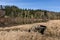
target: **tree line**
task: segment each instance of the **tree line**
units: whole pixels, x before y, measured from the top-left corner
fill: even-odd
[[[11,18],[14,18],[20,21],[17,22],[21,23],[20,20],[22,20],[26,22],[22,22],[25,23],[27,22],[25,21],[31,21],[32,23],[37,22],[46,21],[47,20],[51,20],[60,19],[60,13],[58,12],[49,11],[45,10],[37,9],[36,10],[32,9],[27,9],[17,8],[19,7],[12,5],[14,6],[5,5],[7,6],[0,5],[0,9],[4,10],[5,12],[5,16],[7,16]],[[16,21],[16,20],[15,19],[15,21]]]

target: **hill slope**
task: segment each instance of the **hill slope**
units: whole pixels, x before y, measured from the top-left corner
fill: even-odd
[[[59,28],[60,24],[60,20],[52,20],[50,21],[49,21],[45,23],[40,23],[30,24],[22,25],[14,26],[10,27],[0,28],[0,40],[60,40],[60,26]],[[36,26],[41,24],[44,25],[48,26],[47,27],[47,28],[44,35],[41,35],[41,34],[37,32],[33,32],[32,30],[32,32],[28,32],[28,28],[29,30],[30,28],[35,26],[36,24]]]

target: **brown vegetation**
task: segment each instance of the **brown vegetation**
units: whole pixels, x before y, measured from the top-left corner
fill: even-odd
[[[25,9],[19,9],[18,7],[14,6],[5,6],[5,9],[3,9],[3,7],[0,11],[0,40],[60,40],[60,26],[59,28],[60,24],[60,20],[56,20],[56,19],[60,19],[60,12],[50,12],[45,10],[41,10],[37,9],[39,10]],[[42,35],[38,32],[34,32],[33,29],[34,31],[35,26],[42,25],[40,24],[47,26],[47,28],[45,32],[44,31],[44,35]],[[1,24],[4,26],[3,28],[1,25]],[[21,24],[25,24],[24,25],[20,25]],[[30,33],[29,30],[31,30],[31,31]],[[51,20],[52,21],[50,21],[47,20]],[[49,21],[48,22],[47,22],[45,21]],[[18,26],[13,26],[16,25]],[[30,29],[32,28],[33,30]],[[0,6],[2,7],[2,5]],[[20,24],[18,25],[16,24]],[[9,11],[8,12],[8,10],[9,10]],[[38,24],[38,22],[39,22],[39,23]],[[43,23],[40,23],[41,22]],[[30,25],[30,23],[31,23],[31,24]],[[9,28],[9,26],[10,26],[10,27]]]
[[[15,26],[2,28],[1,26],[0,30],[0,40],[60,40],[60,27],[58,26],[60,26],[59,22],[60,24],[60,20],[52,20],[50,21],[49,21],[45,23],[40,23],[28,24]],[[47,26],[47,28],[44,35],[41,35],[40,33],[32,31],[30,32],[28,32],[29,29],[38,25],[40,25],[41,24]]]
[[[0,5],[0,26],[4,24],[4,26],[8,25],[12,25],[23,24],[27,24],[36,23],[40,22],[38,23],[43,22],[45,22],[49,20],[53,20],[60,19],[60,12],[54,12],[45,10],[37,9],[36,10],[32,9],[23,9],[16,7],[18,6],[11,5],[13,6],[5,5],[7,6]],[[4,19],[3,20],[3,18],[4,18]],[[2,20],[4,21],[1,21]]]

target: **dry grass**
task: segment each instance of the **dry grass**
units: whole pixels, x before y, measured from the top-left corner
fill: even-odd
[[[53,20],[49,21],[45,23],[39,23],[31,24],[21,25],[10,27],[0,28],[0,40],[60,40],[60,26],[59,28],[60,24],[60,20]],[[47,28],[44,35],[39,34],[41,33],[35,32],[28,32],[29,29],[33,26],[33,27],[41,24],[44,25],[48,26],[47,27]]]

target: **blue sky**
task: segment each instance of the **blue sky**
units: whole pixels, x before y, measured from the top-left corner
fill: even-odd
[[[60,12],[60,0],[0,0],[0,5],[15,5],[19,7],[20,8],[28,8],[31,9],[29,8],[34,9],[38,9],[47,10],[51,11]]]

